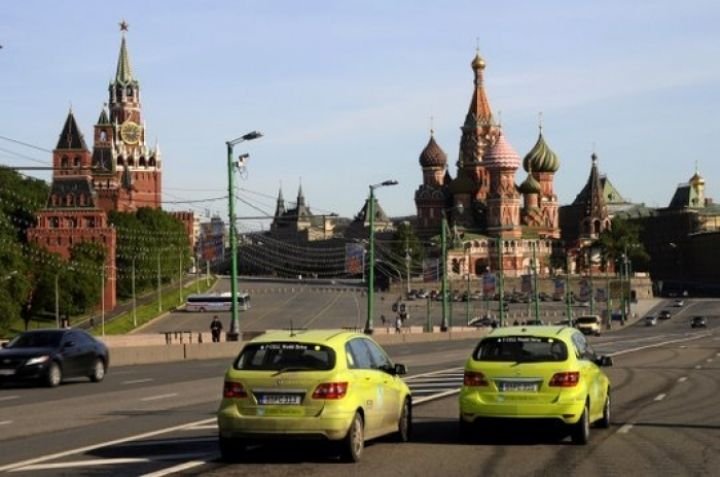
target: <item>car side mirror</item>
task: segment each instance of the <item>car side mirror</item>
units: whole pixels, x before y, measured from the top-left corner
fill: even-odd
[[[601,367],[608,367],[613,366],[613,362],[612,357],[608,356],[601,356],[596,360],[596,364]]]
[[[394,364],[393,374],[398,375],[406,375],[407,373],[407,367],[403,364]]]
[[[65,342],[63,345],[64,348],[70,348],[75,346],[75,342],[73,341],[67,341],[69,342]]]

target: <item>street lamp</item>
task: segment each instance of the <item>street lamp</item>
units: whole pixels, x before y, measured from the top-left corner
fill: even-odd
[[[374,282],[375,278],[374,271],[375,264],[374,249],[374,240],[375,236],[374,223],[375,210],[374,203],[374,190],[381,187],[392,186],[399,184],[396,180],[387,180],[380,183],[369,186],[369,196],[367,210],[370,218],[369,227],[369,252],[368,289],[367,317],[364,332],[367,334],[373,334],[373,316],[374,294]]]
[[[237,303],[237,242],[235,226],[234,195],[233,172],[233,150],[234,146],[242,142],[256,139],[262,137],[262,133],[256,131],[252,131],[236,139],[226,142],[227,150],[228,186],[229,216],[229,234],[231,250],[231,319],[230,328],[226,335],[227,341],[238,341],[239,337],[238,308]],[[244,154],[239,158],[240,162],[247,158],[248,154]]]
[[[448,226],[446,213],[444,209],[441,209],[442,220],[441,223],[441,246],[442,272],[441,295],[442,293],[442,313],[441,332],[447,332],[449,327],[448,323],[449,309],[448,295],[447,262],[447,232],[449,228]],[[460,203],[453,207],[461,215],[463,211],[463,205]]]

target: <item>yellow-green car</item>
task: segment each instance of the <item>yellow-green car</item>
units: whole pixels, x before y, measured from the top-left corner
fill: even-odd
[[[382,348],[367,335],[339,330],[269,332],[247,343],[226,373],[222,400],[217,414],[221,455],[224,460],[238,460],[252,443],[264,439],[289,438],[319,438],[337,443],[344,458],[357,462],[363,452],[365,440],[394,433],[400,441],[407,441],[410,435],[412,406],[410,390],[400,375],[406,374],[406,366],[393,363]]]
[[[613,365],[610,357],[596,355],[582,333],[575,328],[559,326],[527,326],[495,329],[479,342],[465,366],[464,381],[459,397],[460,419],[460,432],[463,437],[471,437],[474,423],[480,421],[498,419],[526,419],[545,420],[569,426],[572,441],[577,444],[587,444],[592,422],[603,428],[609,427],[611,406],[610,381],[600,367]]]

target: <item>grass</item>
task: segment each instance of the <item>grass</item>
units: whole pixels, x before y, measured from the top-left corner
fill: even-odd
[[[144,325],[163,313],[173,310],[179,305],[180,299],[178,288],[168,292],[166,288],[162,295],[162,305],[159,311],[157,300],[141,305],[136,308],[136,319],[137,327]],[[133,324],[132,310],[119,315],[105,324],[105,335],[117,335],[129,333],[136,328]],[[198,285],[196,281],[185,285],[183,289],[183,299],[192,293],[204,292],[211,288],[215,285],[217,278],[213,277],[208,285],[205,278],[201,278]],[[95,335],[100,335],[102,332],[102,325],[96,322],[96,326],[90,329],[90,332]]]

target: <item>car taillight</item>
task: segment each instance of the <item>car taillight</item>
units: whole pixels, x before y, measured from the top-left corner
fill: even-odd
[[[482,372],[465,371],[464,376],[464,386],[487,386],[488,382]]]
[[[224,381],[223,398],[245,398],[249,396],[241,383],[229,381]]]
[[[348,382],[326,382],[318,385],[312,395],[312,399],[341,399],[346,395],[348,387]]]
[[[563,372],[555,373],[549,382],[549,386],[560,387],[573,387],[577,385],[580,377],[579,372],[576,371],[572,372]]]

